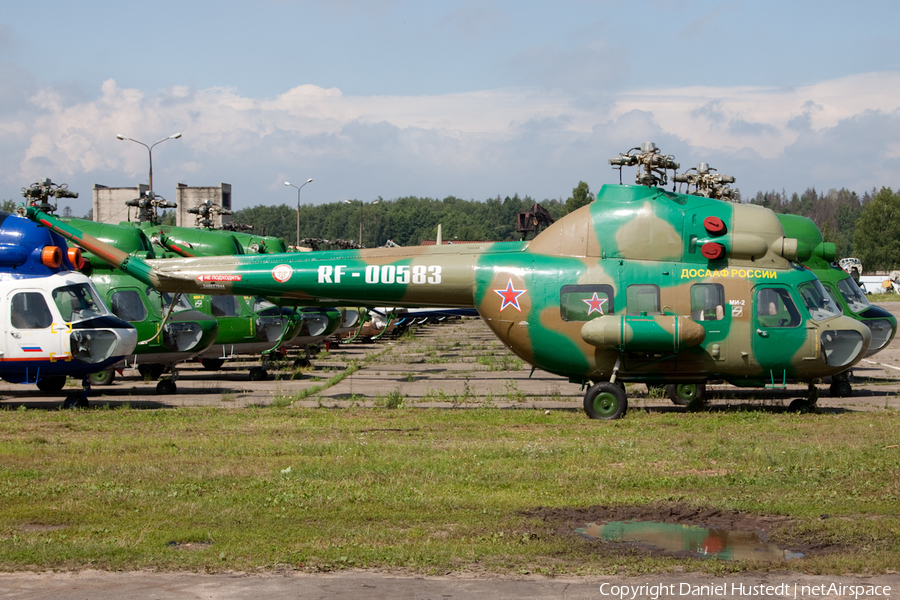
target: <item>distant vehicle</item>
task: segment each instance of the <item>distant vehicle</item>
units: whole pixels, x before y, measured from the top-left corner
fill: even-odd
[[[90,389],[89,375],[104,370],[132,352],[137,342],[135,327],[111,314],[89,278],[76,269],[84,261],[78,248],[68,248],[64,239],[24,218],[0,211],[0,322],[3,326],[0,336],[0,377],[9,382],[36,384],[41,391],[54,392],[62,390],[68,377],[82,378],[82,391],[68,396],[63,404],[67,407],[87,406]],[[66,188],[51,188],[57,193]]]

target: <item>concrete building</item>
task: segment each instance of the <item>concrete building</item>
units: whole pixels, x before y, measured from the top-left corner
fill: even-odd
[[[93,221],[97,222],[113,224],[129,220],[129,208],[125,202],[140,198],[148,189],[147,185],[141,184],[136,187],[109,187],[94,183],[93,189],[92,208]],[[138,220],[136,209],[131,207],[131,220]]]
[[[95,183],[93,190],[92,212],[94,221],[113,224],[129,220],[138,221],[138,209],[127,207],[126,202],[141,198],[148,190],[148,186],[142,183],[136,187],[110,187]],[[196,227],[198,219],[196,214],[188,212],[206,202],[230,212],[232,204],[231,193],[231,184],[221,183],[217,186],[193,187],[179,183],[176,188],[174,199],[163,194],[166,199],[178,203],[175,210],[176,225],[186,227]],[[222,214],[212,211],[213,227],[220,228],[223,224],[231,222],[231,214]]]
[[[211,205],[218,206],[222,209],[230,212],[232,209],[231,184],[221,183],[217,186],[201,187],[191,187],[178,183],[175,200],[178,206],[176,210],[176,225],[184,227],[197,227],[197,215],[188,212],[191,208],[195,209],[208,200]],[[231,215],[214,212],[212,218],[214,228],[220,228],[223,224],[231,222]]]

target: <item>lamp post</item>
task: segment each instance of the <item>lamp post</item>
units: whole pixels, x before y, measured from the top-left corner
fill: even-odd
[[[313,181],[310,177],[306,182],[299,186],[299,187],[287,181],[284,182],[285,186],[295,187],[298,191],[297,208],[296,236],[296,247],[299,247],[300,235],[299,233],[300,229],[300,191],[304,186]]]
[[[128,140],[139,144],[148,149],[149,161],[149,191],[153,192],[153,181],[152,158],[152,148],[161,143],[171,139],[177,139],[181,137],[183,133],[179,132],[160,140],[149,146],[144,143],[129,137],[119,134],[115,137],[120,140]]]
[[[362,232],[363,214],[363,210],[365,202],[358,200],[344,200],[343,202],[346,204],[352,204],[355,202],[360,202],[360,213],[359,236],[358,243],[362,248]],[[380,203],[377,198],[368,204],[374,205]]]

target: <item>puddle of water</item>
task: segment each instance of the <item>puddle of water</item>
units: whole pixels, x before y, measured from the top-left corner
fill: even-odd
[[[762,540],[758,533],[751,531],[713,529],[690,525],[638,521],[634,522],[612,522],[604,524],[589,523],[586,527],[576,529],[575,532],[588,539],[606,542],[626,542],[639,545],[657,548],[664,551],[725,560],[750,560],[773,561],[801,558],[804,554],[779,548]]]

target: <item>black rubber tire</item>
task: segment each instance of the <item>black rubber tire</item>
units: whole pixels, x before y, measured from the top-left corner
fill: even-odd
[[[54,375],[52,376],[44,377],[38,380],[36,384],[38,389],[44,392],[58,392],[62,390],[68,378],[64,375]]]
[[[157,387],[157,395],[171,395],[177,393],[177,387],[174,381],[170,379],[163,379],[158,382]]]
[[[836,397],[843,398],[852,396],[852,388],[851,384],[847,381],[836,381],[831,384],[830,389],[830,393],[832,397]]]
[[[139,372],[143,379],[151,381],[158,380],[160,376],[164,373],[165,369],[162,365],[154,364],[143,364],[138,367]]]
[[[268,374],[266,370],[261,367],[253,367],[249,372],[249,377],[251,381],[263,381],[268,378]]]
[[[587,391],[584,398],[584,411],[590,419],[611,420],[621,418],[626,413],[628,404],[624,389],[615,383],[601,382],[590,387]]]
[[[115,369],[108,369],[106,370],[95,373],[89,375],[89,380],[92,385],[111,385],[115,379]]]
[[[217,371],[223,366],[225,361],[222,359],[215,359],[203,358],[205,359],[200,359],[200,363],[205,370]]]
[[[705,406],[706,398],[706,387],[705,383],[683,383],[679,384],[670,384],[666,386],[666,392],[671,401],[675,404],[681,406],[701,407]]]

